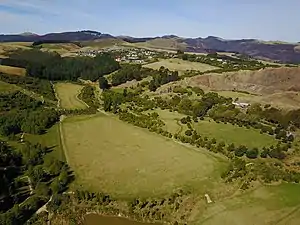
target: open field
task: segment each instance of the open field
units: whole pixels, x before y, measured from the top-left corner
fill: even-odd
[[[217,123],[212,120],[205,119],[204,121],[200,121],[197,123],[192,123],[197,132],[203,137],[205,136],[209,138],[216,138],[216,140],[223,141],[228,144],[233,143],[237,145],[245,145],[252,148],[255,147],[260,147],[274,145],[277,143],[274,137],[266,134],[261,134],[259,130],[256,130],[252,128],[248,129],[244,127],[240,127],[236,125],[220,123]],[[167,110],[154,110],[159,114],[161,119],[166,123],[166,129],[170,132],[174,133],[178,132],[183,134],[186,129],[187,131],[187,126],[180,123],[178,120],[185,116],[176,112],[170,112]]]
[[[75,84],[69,83],[56,83],[55,86],[55,90],[59,98],[60,102],[60,106],[61,108],[70,109],[83,109],[87,107],[78,97],[83,86]]]
[[[8,57],[6,56],[9,52],[14,51],[20,49],[29,49],[32,43],[33,42],[3,42],[5,43],[0,43],[0,57]]]
[[[300,184],[283,184],[276,186],[262,186],[254,190],[246,191],[245,193],[223,200],[214,202],[214,203],[208,206],[204,212],[199,214],[197,222],[193,223],[195,225],[213,225],[217,224],[230,225],[250,225],[257,224],[264,225],[268,224],[289,225],[296,225],[300,223],[300,199],[299,194],[300,188]]]
[[[16,75],[23,76],[26,74],[26,69],[17,67],[6,66],[4,65],[0,65],[0,72],[12,75]]]
[[[4,82],[0,81],[0,93],[3,92],[10,92],[15,91],[20,89],[18,86]]]
[[[244,127],[240,127],[236,125],[220,123],[216,123],[212,119],[210,120],[199,121],[198,123],[194,123],[195,128],[200,135],[209,137],[210,138],[215,138],[216,140],[223,141],[228,144],[233,143],[237,145],[245,145],[248,147],[252,148],[256,147],[260,148],[264,146],[268,146],[275,145],[277,142],[275,138],[269,135],[265,134],[261,134],[259,130],[256,130],[252,128],[248,129]]]
[[[157,196],[171,193],[176,188],[192,189],[196,191],[204,191],[205,185],[208,181],[217,181],[220,175],[220,171],[226,163],[224,159],[211,154],[205,150],[190,148],[179,144],[170,139],[165,138],[149,132],[149,131],[124,123],[113,117],[101,114],[94,116],[82,116],[65,119],[62,125],[64,141],[71,168],[75,171],[76,176],[78,179],[77,184],[95,190],[100,190],[121,197],[128,198],[137,196],[144,197],[153,195]]]
[[[48,130],[47,131],[45,134],[40,135],[26,134],[24,135],[24,139],[33,143],[39,143],[48,148],[51,152],[48,154],[47,154],[46,158],[53,157],[59,160],[64,161],[65,161],[65,156],[63,150],[61,146],[61,142],[59,130],[59,124],[56,124]]]
[[[195,70],[203,72],[208,70],[212,70],[217,69],[217,67],[209,66],[211,65],[195,62],[186,61],[179,59],[164,59],[157,62],[156,62],[149,64],[143,66],[145,67],[154,69],[158,69],[162,66],[166,67],[167,68],[172,71],[176,70],[180,72],[182,72],[188,70]]]

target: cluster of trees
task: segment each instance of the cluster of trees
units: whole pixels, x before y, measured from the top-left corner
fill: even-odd
[[[154,109],[156,106],[155,102],[151,100],[148,96],[141,96],[139,90],[139,89],[132,91],[129,89],[125,88],[122,93],[110,90],[107,90],[102,93],[103,106],[105,111],[111,111],[115,113],[117,113],[119,107],[122,103],[126,104],[126,106],[128,109],[138,113],[145,111]]]
[[[161,97],[155,97],[154,100],[156,104],[156,106],[160,107],[162,109],[168,109],[182,113],[188,115],[195,117],[199,117],[201,118],[205,116],[211,108],[215,105],[219,105],[226,104],[232,101],[233,100],[218,95],[217,93],[213,92],[209,92],[204,94],[203,94],[201,99],[192,100],[188,97],[175,95],[170,99],[164,99]],[[199,93],[201,92],[198,89]]]
[[[22,93],[23,92],[16,91],[16,92],[4,94],[0,94],[0,111],[1,115],[0,120],[0,134],[6,136],[17,134],[21,132],[36,134],[41,134],[48,128],[58,121],[59,113],[53,109],[49,108],[43,108],[42,103]]]
[[[292,119],[292,117],[288,116],[291,112],[287,114],[282,113],[279,109],[273,108],[267,108],[263,109],[259,104],[254,104],[249,107],[245,113],[241,110],[237,108],[232,104],[226,105],[215,105],[209,112],[209,116],[217,122],[231,123],[231,124],[240,126],[244,126],[248,128],[252,127],[256,129],[260,129],[261,133],[265,133],[271,135],[275,135],[275,139],[281,140],[285,142],[293,142],[294,138],[292,134],[288,130],[290,126],[295,124],[294,121],[298,119],[297,116],[293,117],[296,119]],[[298,115],[293,111],[293,115]],[[266,122],[269,123],[271,124],[266,124]]]
[[[116,72],[117,73],[112,74],[112,85],[115,86],[119,85],[128,81],[135,80],[139,81],[148,76],[153,75],[154,72],[155,74],[155,70],[149,69],[150,68],[145,68],[140,65],[132,64],[126,64],[122,65],[121,69]]]
[[[249,188],[251,181],[260,180],[266,183],[269,183],[283,180],[288,182],[299,183],[300,181],[300,173],[295,171],[291,171],[285,168],[285,166],[279,162],[269,161],[257,161],[253,163],[249,164],[244,159],[240,158],[233,158],[230,163],[227,169],[223,172],[222,177],[224,179],[228,182],[232,182],[239,179],[243,179],[243,184],[241,185],[241,189],[245,189]]]
[[[179,80],[179,78],[178,71],[170,71],[169,69],[162,66],[161,66],[159,70],[154,74],[153,73],[152,79],[149,84],[149,89],[150,91],[154,91],[162,85],[167,84],[167,83]]]
[[[17,196],[19,197],[17,198],[14,197],[16,192],[16,189],[21,185],[16,185],[13,183],[15,178],[17,177],[20,172],[20,167],[22,164],[22,158],[20,154],[9,146],[6,142],[0,140],[0,181],[1,179],[0,186],[0,212],[4,211],[11,207],[14,203],[18,201],[18,198],[21,198],[21,196]]]
[[[18,51],[12,54],[9,58],[2,61],[2,64],[6,65],[22,67],[26,68],[27,74],[29,76],[37,78],[41,78],[49,80],[72,80],[74,81],[80,78],[88,80],[95,81],[100,77],[107,74],[114,72],[120,68],[119,63],[114,60],[109,54],[105,53],[100,54],[94,58],[86,57],[78,57],[74,58],[70,57],[65,57],[63,58],[59,55],[55,53],[43,52],[38,50],[32,49],[34,50],[28,50]]]
[[[50,100],[56,101],[57,100],[55,96],[54,91],[51,84],[48,80],[44,80],[36,78],[24,76],[16,76],[0,73],[0,80],[7,83],[12,84],[14,84],[25,89],[27,89],[41,95],[46,98]]]
[[[87,107],[89,108],[81,109],[61,109],[60,112],[61,115],[89,115],[95,114],[97,112],[97,108],[91,107]]]
[[[177,190],[179,191],[175,192],[164,198],[152,199],[142,199],[136,198],[132,200],[128,203],[129,210],[129,214],[133,216],[133,217],[137,217],[143,220],[145,219],[153,221],[167,221],[171,224],[185,224],[186,215],[185,213],[181,214],[179,211],[183,201],[187,194],[181,190]],[[174,211],[177,211],[177,216],[174,216]]]
[[[51,194],[61,193],[67,186],[71,179],[69,169],[65,163],[55,159],[44,161],[44,157],[48,150],[48,149],[38,144],[25,143],[21,149],[14,149],[5,142],[0,141],[0,175],[1,179],[0,186],[0,194],[1,198],[0,205],[0,224],[23,224],[43,205],[48,201]],[[34,190],[31,192],[31,188]]]
[[[99,102],[96,97],[95,92],[95,87],[87,85],[88,86],[83,87],[79,96],[78,97],[83,101],[90,107],[92,108],[96,108],[96,110],[99,106]]]

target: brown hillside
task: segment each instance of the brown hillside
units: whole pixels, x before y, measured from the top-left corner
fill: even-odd
[[[205,86],[210,89],[217,90],[242,90],[262,94],[271,94],[276,93],[279,91],[293,91],[297,92],[300,91],[300,68],[285,68],[270,68],[257,71],[243,71],[233,72],[222,74],[213,74],[196,76],[188,79],[186,82],[192,86]]]

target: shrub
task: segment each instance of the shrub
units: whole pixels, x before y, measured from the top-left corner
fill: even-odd
[[[251,159],[253,159],[257,158],[259,152],[257,148],[253,148],[255,149],[248,149],[246,153],[246,156]]]
[[[193,131],[191,130],[186,130],[185,133],[185,135],[190,136],[192,135]]]

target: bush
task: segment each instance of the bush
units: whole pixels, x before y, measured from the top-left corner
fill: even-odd
[[[253,159],[257,158],[259,152],[257,148],[253,148],[255,149],[248,149],[246,153],[246,155],[249,159]]]
[[[245,146],[239,146],[239,147],[235,149],[235,155],[239,157],[242,157],[247,151],[247,147]]]
[[[185,130],[185,135],[190,136],[194,133],[193,132],[192,130],[187,130],[186,132]]]

